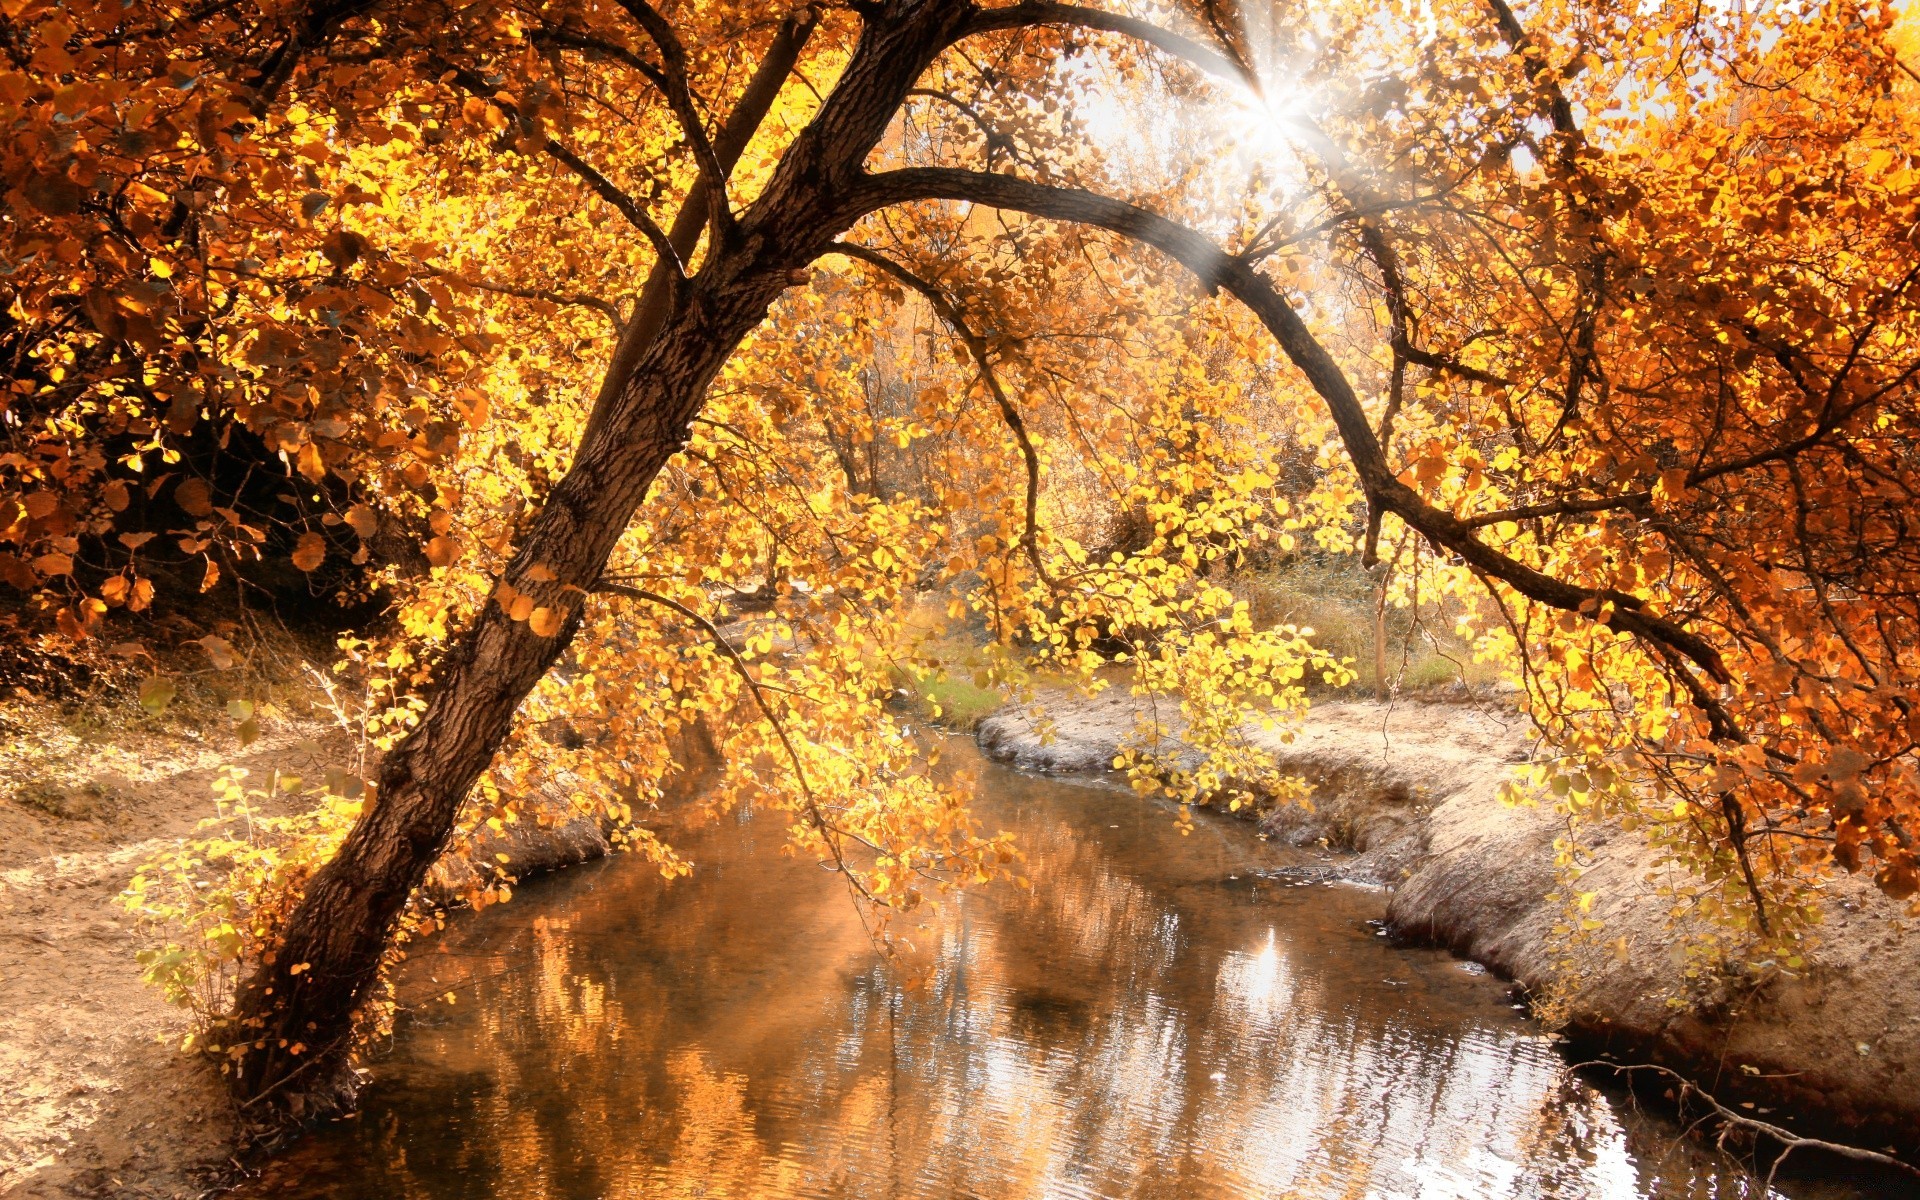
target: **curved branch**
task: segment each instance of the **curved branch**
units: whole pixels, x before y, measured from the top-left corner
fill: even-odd
[[[693,100],[689,78],[687,54],[672,24],[647,0],[616,0],[644,30],[659,50],[664,66],[662,82],[665,93],[692,150],[701,176],[706,185],[706,196],[713,239],[716,248],[733,227],[733,217],[726,195],[727,170],[723,169]]]
[[[538,30],[531,39],[535,45],[567,49],[607,57],[639,73],[664,96],[666,92],[666,81],[659,68],[644,59],[624,45],[588,35],[572,29],[560,27]]]
[[[766,118],[817,25],[818,11],[808,7],[785,20],[776,32],[762,60],[718,134],[713,148],[723,169],[730,171]],[[626,384],[642,354],[665,322],[675,280],[672,265],[662,262],[651,271],[613,350],[582,439],[597,431],[615,397]],[[667,236],[680,261],[694,252],[708,210],[706,181],[702,177],[693,182]]]
[[[1095,226],[1154,247],[1185,266],[1211,291],[1225,289],[1259,318],[1327,406],[1370,504],[1394,513],[1435,545],[1530,599],[1560,610],[1586,615],[1635,636],[1696,666],[1719,684],[1732,681],[1716,646],[1673,621],[1647,612],[1642,598],[1612,589],[1589,589],[1544,573],[1483,543],[1465,520],[1429,504],[1391,470],[1360,399],[1339,365],[1273,283],[1196,231],[1134,205],[1088,191],[1035,184],[1009,176],[946,168],[915,168],[867,176],[850,189],[842,216],[849,223],[879,208],[916,201],[939,199],[979,203],[1048,219]],[[1706,685],[1682,668],[1695,700],[1712,699]],[[1716,735],[1737,736],[1715,719]],[[1703,707],[1711,716],[1718,705]]]
[[[638,202],[568,147],[552,138],[547,138],[543,147],[544,152],[580,177],[604,200],[615,208],[646,237],[655,251],[659,261],[669,269],[675,278],[685,278],[685,267],[666,234]]]
[[[745,660],[710,620],[691,608],[669,597],[644,589],[613,582],[603,577],[591,591],[651,603],[675,612],[702,630],[727,660],[745,684],[759,711],[776,733],[789,759],[797,782],[801,790],[808,819],[827,845],[838,870],[861,896],[881,907],[891,907],[887,902],[874,896],[847,866],[835,835],[842,832],[826,820],[811,789],[796,749],[781,721],[765,698],[763,687],[753,676]]]
[[[684,267],[666,234],[637,201],[575,152],[553,137],[541,137],[541,150],[584,181],[599,196],[623,215],[651,244],[660,262],[668,267],[677,278],[684,278]],[[515,104],[502,98],[489,88],[481,77],[466,67],[453,67],[455,79],[464,90],[494,106],[516,125],[523,129],[531,128]]]
[[[534,287],[525,287],[488,282],[450,271],[438,270],[435,274],[461,286],[480,291],[522,299],[543,301],[557,305],[588,308],[605,316],[617,329],[620,323],[618,313],[613,304],[599,297],[586,294],[567,294]]]
[[[1240,83],[1260,95],[1260,82],[1250,68],[1191,39],[1143,20],[1079,5],[1031,0],[1009,6],[982,10],[960,30],[955,40],[985,33],[1048,25],[1063,25],[1121,34],[1152,46],[1210,74]]]

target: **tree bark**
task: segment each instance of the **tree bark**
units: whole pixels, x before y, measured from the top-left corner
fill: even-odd
[[[911,84],[958,31],[972,8],[962,0],[898,0],[870,11],[858,45],[826,105],[788,149],[766,190],[692,279],[667,289],[656,334],[628,365],[615,358],[626,377],[604,392],[571,469],[554,488],[503,575],[502,586],[566,615],[556,636],[542,637],[525,621],[510,620],[498,591],[440,664],[433,693],[415,728],[384,760],[373,798],[333,859],[313,877],[285,927],[272,962],[262,964],[237,992],[231,1041],[251,1046],[236,1064],[235,1087],[241,1101],[303,1116],[352,1102],[350,1059],[356,1015],[376,980],[394,927],[409,897],[443,847],[464,799],[510,730],[515,711],[576,634],[587,592],[664,464],[683,446],[709,384],[777,298],[853,219],[838,198],[852,187]]]

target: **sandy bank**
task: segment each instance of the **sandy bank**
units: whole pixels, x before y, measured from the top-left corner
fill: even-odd
[[[229,748],[181,736],[123,734],[84,749],[85,759],[72,763],[79,784],[22,789],[18,779],[0,779],[0,971],[8,1003],[0,1010],[0,1196],[10,1200],[129,1196],[190,1198],[231,1177],[247,1126],[208,1060],[177,1049],[192,1020],[142,981],[134,955],[149,940],[116,901],[142,860],[194,834],[198,822],[215,814],[211,785],[220,767],[234,761],[261,777],[275,769],[313,779],[346,758],[344,741],[326,725],[288,721],[237,758]],[[505,854],[519,878],[601,857],[611,850],[605,821],[570,814],[563,796],[540,808],[564,815],[541,824],[537,814],[498,833],[481,829],[467,857],[484,862]],[[465,859],[447,858],[434,866],[423,889],[434,903],[454,904],[479,881]],[[703,743],[688,742],[680,752],[698,767],[709,765]]]
[[[196,1196],[227,1166],[242,1125],[217,1074],[204,1059],[177,1050],[191,1019],[141,980],[134,956],[144,943],[131,917],[115,903],[141,861],[192,834],[198,822],[215,814],[211,784],[219,768],[234,759],[229,746],[182,737],[129,735],[75,749],[78,786],[40,787],[23,798],[18,779],[7,779],[0,805],[0,983],[8,998],[0,1017],[0,1194],[7,1197]],[[278,767],[310,778],[341,757],[321,727],[289,724],[270,733],[236,761],[261,773]]]
[[[1401,934],[1446,945],[1501,972],[1538,994],[1563,996],[1569,1033],[1591,1051],[1674,1066],[1720,1097],[1779,1123],[1920,1159],[1920,924],[1861,880],[1837,879],[1828,890],[1821,943],[1803,974],[1687,980],[1684,953],[1667,920],[1654,853],[1640,836],[1614,831],[1597,834],[1578,889],[1598,892],[1591,914],[1605,925],[1583,942],[1553,931],[1567,921],[1563,905],[1545,898],[1555,890],[1554,843],[1566,826],[1551,809],[1501,805],[1497,786],[1529,752],[1529,731],[1518,715],[1495,706],[1363,703],[1318,704],[1292,743],[1256,731],[1285,767],[1313,784],[1313,812],[1290,806],[1258,815],[1264,833],[1297,845],[1326,847],[1349,876],[1394,887],[1388,918]],[[1149,709],[1133,696],[1109,693],[1090,699],[1059,694],[1040,697],[1047,721],[1013,707],[983,721],[978,740],[988,755],[1030,770],[1082,773],[1107,770],[1116,748]]]

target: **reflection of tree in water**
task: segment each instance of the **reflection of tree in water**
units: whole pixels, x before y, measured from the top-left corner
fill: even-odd
[[[673,838],[701,867],[670,886],[631,864],[610,864],[525,891],[513,908],[464,922],[407,968],[407,995],[457,994],[407,1029],[364,1116],[284,1164],[337,1197],[343,1177],[367,1180],[364,1194],[415,1197],[1018,1197],[1076,1191],[1147,1198],[1226,1195],[1539,1197],[1728,1195],[1726,1188],[1668,1191],[1634,1160],[1649,1144],[1583,1085],[1565,1086],[1559,1057],[1520,1027],[1474,1019],[1445,974],[1379,987],[1379,964],[1402,962],[1330,925],[1340,894],[1285,907],[1221,885],[1213,848],[1160,827],[1106,834],[1104,818],[1065,788],[1035,808],[1033,783],[1015,785],[1034,889],[973,896],[949,907],[902,970],[878,962],[834,878],[778,853],[779,830],[732,826]],[[1700,1156],[1690,1153],[1672,1176],[1702,1176]]]

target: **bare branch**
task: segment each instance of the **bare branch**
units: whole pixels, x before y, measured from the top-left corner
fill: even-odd
[[[1662,1076],[1677,1084],[1679,1103],[1683,1105],[1688,1096],[1696,1097],[1713,1111],[1714,1115],[1727,1124],[1770,1139],[1782,1146],[1782,1153],[1771,1164],[1764,1183],[1769,1194],[1781,1164],[1797,1149],[1814,1149],[1856,1161],[1871,1163],[1920,1178],[1920,1169],[1891,1155],[1850,1145],[1801,1136],[1785,1128],[1729,1108],[1679,1072],[1658,1064],[1624,1064],[1595,1060],[1575,1064],[1570,1070],[1605,1069],[1631,1077],[1635,1072],[1646,1071]]]

